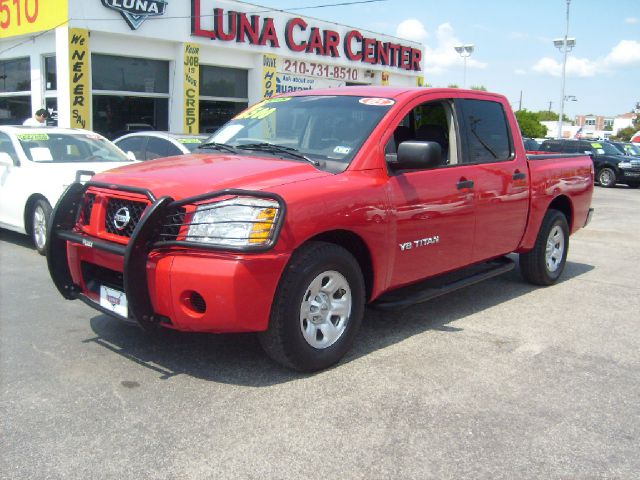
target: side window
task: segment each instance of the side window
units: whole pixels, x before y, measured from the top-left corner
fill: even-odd
[[[168,141],[160,138],[154,137],[149,137],[147,148],[146,157],[147,160],[163,157],[170,156],[169,150],[169,146],[173,146]]]
[[[168,142],[167,143],[167,154],[165,155],[170,156],[181,155],[184,153],[179,148],[172,143]]]
[[[429,102],[421,104],[413,109],[396,126],[393,134],[385,147],[385,154],[393,156],[397,154],[399,145],[405,141],[429,141],[438,143],[441,147],[442,157],[439,166],[444,166],[458,163],[457,158],[457,143],[455,131],[454,112],[451,103],[446,101],[439,102]]]
[[[467,148],[464,163],[491,163],[511,159],[513,150],[510,133],[504,110],[501,104],[493,101],[477,100],[461,100],[463,120],[466,132]]]
[[[137,160],[143,160],[143,146],[145,141],[145,137],[130,137],[115,143],[119,148],[125,152],[131,151],[135,156]]]
[[[13,161],[14,165],[19,165],[19,160],[16,152],[11,142],[10,137],[6,134],[0,131],[0,152],[7,153]]]

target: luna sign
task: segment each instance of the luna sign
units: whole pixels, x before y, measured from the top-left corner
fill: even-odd
[[[295,17],[288,20],[282,33],[278,31],[273,18],[218,8],[213,8],[213,14],[202,11],[201,0],[192,0],[191,26],[192,35],[225,42],[243,43],[280,49],[283,42],[289,51],[336,58],[343,57],[350,61],[374,65],[382,65],[410,71],[421,71],[422,51],[419,49],[393,42],[385,42],[373,37],[366,36],[357,30],[350,30],[342,37],[337,31],[310,26],[303,18]],[[202,27],[202,17],[208,19],[209,28]]]
[[[154,16],[159,16],[165,13],[167,5],[167,0],[102,0],[102,4],[106,7],[120,12],[127,23],[132,30],[138,29],[143,22],[148,18]]]

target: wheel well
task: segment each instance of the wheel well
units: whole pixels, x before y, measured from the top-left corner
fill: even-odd
[[[571,202],[568,197],[562,195],[557,197],[553,200],[549,206],[549,209],[554,209],[559,211],[565,215],[569,228],[571,232],[573,221],[573,210]]]
[[[25,206],[24,213],[24,224],[27,235],[32,235],[32,227],[30,219],[32,214],[35,203],[39,200],[43,200],[47,202],[49,201],[43,195],[39,194],[32,194],[27,201]]]
[[[352,254],[358,263],[362,272],[365,281],[366,295],[367,299],[371,298],[371,294],[373,287],[373,273],[371,255],[369,250],[362,238],[352,232],[341,230],[336,230],[322,233],[308,240],[311,241],[321,241],[338,245],[344,248]]]

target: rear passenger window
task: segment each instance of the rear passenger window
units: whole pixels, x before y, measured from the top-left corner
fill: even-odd
[[[504,110],[501,104],[497,102],[481,100],[461,100],[463,122],[465,127],[467,144],[466,153],[463,159],[463,163],[489,163],[508,160],[512,158],[513,149],[509,130]]]
[[[182,152],[176,147],[167,140],[155,137],[150,137],[147,147],[147,160],[175,155],[180,155]]]

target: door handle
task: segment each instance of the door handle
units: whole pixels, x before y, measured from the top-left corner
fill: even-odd
[[[512,179],[515,180],[522,180],[526,179],[526,174],[522,172],[517,171],[513,173]]]
[[[466,188],[473,188],[474,186],[474,181],[472,180],[465,180],[461,179],[457,184],[458,191],[459,190]]]

